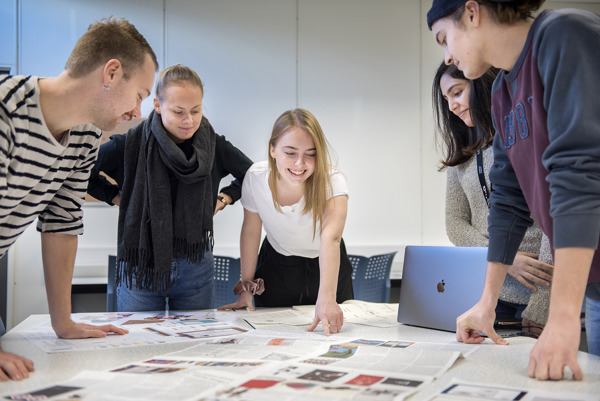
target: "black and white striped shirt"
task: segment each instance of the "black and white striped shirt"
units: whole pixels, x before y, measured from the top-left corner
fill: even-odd
[[[52,136],[45,123],[39,103],[38,77],[0,75],[0,255],[4,254],[31,222],[38,218],[37,230],[43,232],[64,233],[76,235],[83,233],[82,214],[81,206],[84,202],[90,170],[95,162],[102,132],[96,127],[90,124],[75,127],[65,133],[60,143]]]

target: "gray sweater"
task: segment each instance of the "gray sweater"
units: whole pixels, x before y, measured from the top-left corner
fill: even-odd
[[[479,181],[477,170],[476,155],[466,162],[458,166],[447,168],[446,207],[446,232],[451,242],[456,246],[488,246],[488,238],[487,222],[489,211]],[[500,299],[504,301],[528,305],[523,313],[523,317],[541,324],[546,324],[550,293],[549,287],[539,287],[534,293],[508,274],[500,294]],[[535,224],[527,231],[519,250],[523,252],[540,253],[540,261],[551,264],[552,258],[548,239],[543,234],[539,226]],[[493,162],[493,156],[492,147],[488,147],[483,153],[484,174],[489,187],[489,179],[488,174]]]

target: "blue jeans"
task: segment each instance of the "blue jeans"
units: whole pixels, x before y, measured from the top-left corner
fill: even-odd
[[[589,296],[585,298],[585,321],[588,353],[600,356],[600,301],[592,299]]]
[[[185,258],[173,260],[171,275],[171,288],[169,292],[154,292],[150,289],[137,290],[135,279],[132,280],[132,290],[122,283],[117,288],[117,306],[119,312],[146,311],[161,311],[165,310],[167,303],[170,310],[184,311],[189,310],[212,309],[214,294],[214,261],[213,254],[209,250],[199,263],[189,263]]]

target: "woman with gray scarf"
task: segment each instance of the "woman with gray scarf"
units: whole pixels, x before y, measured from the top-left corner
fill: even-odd
[[[122,135],[113,135],[110,141],[100,147],[98,160],[91,174],[88,193],[96,198],[119,206],[117,265],[117,302],[119,311],[140,311],[161,310],[167,307],[173,310],[192,310],[212,308],[214,291],[213,228],[213,214],[241,198],[241,182],[252,161],[223,137],[215,133],[202,111],[203,85],[197,74],[189,68],[178,64],[162,70],[158,77],[153,110],[146,120]],[[217,193],[220,180],[231,173],[237,179]],[[117,185],[110,184],[99,172],[104,173],[115,180]]]

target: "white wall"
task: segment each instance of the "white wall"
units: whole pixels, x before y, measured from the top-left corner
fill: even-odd
[[[162,67],[180,62],[196,70],[204,82],[204,93],[203,105],[204,113],[218,133],[224,136],[253,160],[263,160],[266,156],[268,136],[275,120],[283,111],[296,106],[296,0],[237,0],[215,1],[177,0],[166,2],[165,15],[165,62]],[[215,217],[215,254],[239,256],[239,234],[243,213],[239,203],[226,209]],[[230,182],[230,177],[222,180],[222,187]]]
[[[422,209],[419,168],[422,156],[420,151],[419,92],[419,41],[398,39],[418,37],[420,25],[419,2],[340,0],[322,1],[299,1],[298,54],[298,105],[315,113],[338,156],[340,168],[348,178],[350,192],[348,217],[344,237],[350,253],[372,253],[384,247],[396,249],[407,243],[421,243],[423,234],[421,224]]]
[[[432,0],[122,0],[3,0],[3,7],[0,13],[0,34],[16,39],[1,42],[0,64],[15,64],[18,73],[50,76],[59,74],[75,42],[93,21],[112,15],[129,18],[147,39],[157,54],[161,68],[179,62],[189,65],[197,71],[205,83],[204,113],[216,129],[256,162],[266,157],[268,139],[273,122],[286,108],[305,107],[316,115],[337,154],[339,167],[348,177],[350,189],[349,213],[344,236],[349,252],[368,255],[398,249],[397,262],[401,262],[404,245],[410,244],[449,244],[444,227],[445,174],[437,172],[439,157],[434,147],[430,92],[432,78],[442,57],[442,51],[435,43],[424,21]],[[47,313],[38,233],[31,226],[9,252],[8,327],[13,326],[32,313]],[[76,269],[76,277],[105,275],[106,254],[116,249],[117,209],[100,204],[85,206],[85,234],[80,237]],[[215,217],[215,254],[237,255],[242,208],[237,203]],[[565,2],[547,2],[546,7],[578,6],[600,12],[600,0],[591,3]],[[145,116],[151,109],[151,100],[147,99],[142,106]]]
[[[92,22],[114,15],[125,18],[132,22],[144,36],[157,55],[159,62],[163,61],[163,0],[105,0],[99,1],[87,0],[13,0],[17,5],[17,13],[18,49],[17,72],[24,75],[51,76],[58,75],[64,68],[65,63],[76,42]],[[145,99],[141,110],[147,114],[152,108],[152,99]],[[10,0],[1,0],[6,3]]]

